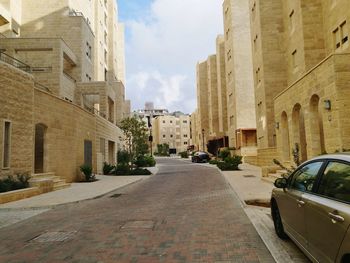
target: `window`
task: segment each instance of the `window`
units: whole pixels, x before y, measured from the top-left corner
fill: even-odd
[[[345,20],[344,22],[340,24],[340,26],[333,30],[333,36],[334,46],[335,50],[342,47],[344,45],[348,43],[348,32],[347,23]]]
[[[341,46],[340,39],[340,32],[338,28],[336,28],[333,32],[333,36],[335,49],[341,48],[339,47]]]
[[[3,142],[4,140],[3,149],[3,168],[9,168],[10,166],[10,152],[11,134],[11,123],[7,121],[5,121],[4,124],[4,135]]]
[[[226,32],[226,40],[230,39],[229,38],[230,32],[230,28],[228,28]]]
[[[252,19],[254,20],[255,19],[256,9],[256,3],[255,1],[252,7]]]
[[[260,67],[258,67],[256,71],[256,81],[258,85],[261,81],[260,76]]]
[[[229,61],[232,57],[231,52],[231,48],[229,51],[228,49],[227,56],[227,61]]]
[[[92,49],[91,45],[87,42],[86,43],[87,49],[86,54],[89,59],[91,59]]]
[[[183,120],[183,123],[186,124],[187,124],[187,120]]]
[[[189,142],[184,142],[184,145],[187,145],[188,143]]]
[[[318,193],[325,196],[336,199],[341,201],[350,202],[350,164],[348,164],[337,162],[330,162],[327,167],[322,177],[319,188]]]
[[[100,138],[100,152],[102,155],[104,160],[105,157],[106,147],[105,139],[104,138]]]
[[[91,81],[91,76],[88,74],[86,74],[86,77],[87,81]]]
[[[171,125],[173,122],[174,121],[170,121]]]
[[[161,136],[164,138],[166,138],[166,135]]]
[[[188,135],[186,134],[184,134],[184,138],[188,138]]]
[[[346,21],[345,21],[340,25],[340,29],[341,39],[342,45],[346,43],[348,40],[348,33]]]
[[[312,191],[312,189],[318,173],[323,163],[324,162],[314,162],[304,166],[295,172],[294,177],[293,175],[292,181],[291,188],[294,189],[304,192],[308,191]]]
[[[173,135],[171,133],[170,138],[173,138]]]
[[[253,41],[254,41],[254,46],[253,44],[254,48],[254,52],[255,50],[256,52],[257,46],[258,35],[256,35]]]
[[[294,16],[294,10],[292,10],[289,16],[290,26],[290,31],[291,33],[294,32],[295,27]]]
[[[294,50],[292,53],[292,63],[294,68],[298,67],[297,66],[297,61],[296,57],[297,53],[297,50]]]
[[[166,123],[164,119],[163,122],[164,125]]]

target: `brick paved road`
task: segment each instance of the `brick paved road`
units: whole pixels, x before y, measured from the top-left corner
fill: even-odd
[[[171,159],[160,159],[160,173],[145,181],[99,199],[58,207],[50,211],[0,230],[0,262],[133,262],[137,263],[170,262],[216,262],[220,263],[237,262],[275,262],[240,206],[239,202],[221,175],[214,169]],[[121,192],[121,196],[110,197]]]

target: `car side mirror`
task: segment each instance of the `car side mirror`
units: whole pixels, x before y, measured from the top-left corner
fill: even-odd
[[[284,188],[282,189],[286,188],[288,183],[287,184],[287,179],[285,178],[280,178],[276,179],[274,183],[275,187],[280,188]]]

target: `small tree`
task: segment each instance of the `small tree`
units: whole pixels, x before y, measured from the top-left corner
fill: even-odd
[[[169,154],[169,144],[165,143],[163,144],[158,144],[157,147],[157,154],[161,156],[168,156]]]
[[[130,170],[130,163],[133,163],[137,157],[137,156],[146,154],[148,152],[148,148],[147,139],[148,139],[147,132],[146,123],[135,117],[129,117],[122,120],[120,128],[123,130],[125,136],[126,146],[130,159],[129,168]]]

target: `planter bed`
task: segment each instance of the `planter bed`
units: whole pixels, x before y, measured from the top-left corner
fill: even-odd
[[[27,198],[41,194],[41,192],[39,188],[37,187],[30,187],[32,188],[27,188],[18,190],[1,193],[0,194],[0,204],[2,204],[6,203],[23,199]]]

